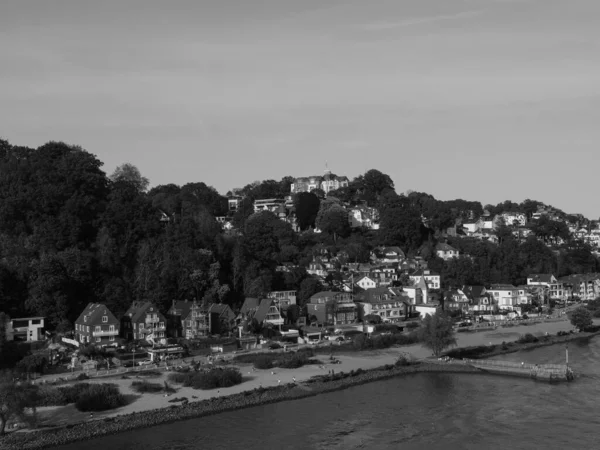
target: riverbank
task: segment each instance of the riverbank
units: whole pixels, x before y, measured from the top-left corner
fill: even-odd
[[[120,416],[71,425],[56,429],[22,433],[13,433],[0,440],[0,444],[3,450],[31,449],[36,450],[123,432],[183,420],[192,419],[220,413],[278,402],[298,399],[336,391],[368,383],[411,374],[434,372],[441,373],[482,373],[477,369],[467,366],[442,365],[422,362],[407,366],[398,366],[390,365],[366,371],[359,370],[348,373],[338,372],[332,377],[328,375],[317,376],[303,384],[291,383],[274,387],[256,389],[222,397],[214,397],[199,401]]]
[[[337,365],[325,360],[323,365],[309,365],[296,369],[254,370],[248,365],[238,365],[244,377],[243,384],[224,389],[204,391],[179,386],[174,396],[151,394],[138,395],[131,388],[133,377],[105,378],[85,381],[91,383],[111,382],[118,385],[122,393],[135,400],[122,408],[95,414],[94,420],[89,420],[88,414],[77,411],[74,406],[38,408],[39,423],[43,427],[59,426],[52,431],[14,432],[0,441],[1,446],[14,445],[6,448],[42,448],[137,428],[241,408],[263,404],[265,399],[252,397],[257,392],[278,392],[286,386],[293,387],[275,396],[276,400],[269,400],[265,403],[288,400],[344,388],[402,374],[428,371],[481,373],[476,369],[434,365],[426,361],[431,355],[431,351],[420,344],[410,346],[396,347],[383,350],[336,355]],[[513,327],[509,333],[499,330],[481,333],[460,333],[456,338],[460,348],[474,342],[480,346],[500,344],[512,338],[516,339],[526,333],[533,333],[539,336],[548,332],[569,331],[573,327],[567,322],[552,323]],[[497,348],[485,357],[559,343],[574,339],[589,338],[593,335],[569,334],[558,341],[523,344],[514,344],[506,349]],[[314,386],[311,381],[330,372],[360,373],[360,375],[340,381],[341,385],[334,388],[329,383],[327,389]],[[381,367],[393,365],[400,355],[423,361],[420,365],[401,368],[399,372],[388,372]],[[173,397],[184,398],[190,403],[184,406],[173,406]],[[161,383],[166,380],[167,372],[150,381]],[[195,405],[209,405],[207,412]],[[45,444],[56,432],[58,437]],[[229,410],[214,406],[225,405]],[[383,370],[385,376],[376,374]]]

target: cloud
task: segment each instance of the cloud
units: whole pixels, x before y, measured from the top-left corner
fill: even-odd
[[[454,14],[421,17],[409,18],[404,20],[393,22],[375,22],[361,25],[360,28],[369,31],[380,31],[390,29],[437,22],[449,20],[454,20],[473,17],[481,14],[484,11],[478,10],[471,11],[466,11]]]

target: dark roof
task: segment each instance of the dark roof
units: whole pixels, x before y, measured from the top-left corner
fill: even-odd
[[[132,322],[136,323],[143,319],[146,313],[150,308],[154,308],[153,314],[155,312],[158,314],[162,315],[156,307],[150,302],[146,301],[147,302],[134,302],[126,312],[126,316],[130,316]]]
[[[88,324],[97,322],[95,320],[101,321],[100,317],[106,314],[109,318],[109,322],[118,322],[116,318],[112,312],[104,304],[98,303],[88,303],[88,304],[76,321],[78,323],[84,323],[84,322]],[[83,320],[87,315],[87,321]]]
[[[257,298],[246,298],[244,302],[240,311],[240,314],[249,314],[252,316],[254,316],[260,304],[260,300]]]
[[[212,304],[209,308],[209,312],[212,313],[217,313],[221,317],[227,318],[227,319],[231,320],[235,319],[235,315],[229,305],[225,304]]]
[[[435,248],[436,251],[456,251],[458,250],[446,243],[438,243]]]
[[[195,301],[181,300],[175,302],[169,310],[168,315],[176,315],[181,316],[182,319],[188,316],[194,302]]]
[[[553,275],[551,274],[532,274],[527,278],[531,278],[534,282],[540,282],[551,283],[551,280]]]
[[[467,286],[463,286],[462,290],[466,296],[472,299],[478,298],[484,296],[485,287],[481,285],[469,285]]]
[[[268,314],[270,307],[274,305],[274,299],[266,298],[268,299],[262,299],[253,317],[254,318],[256,318],[258,322],[262,322]]]

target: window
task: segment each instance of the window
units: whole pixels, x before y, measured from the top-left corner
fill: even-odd
[[[101,327],[99,326],[95,326],[95,332],[99,332],[101,331]]]
[[[84,317],[84,322],[87,322],[87,318],[89,317],[85,316]]]
[[[109,327],[109,331],[112,332],[116,331],[115,330],[114,325],[110,325]]]
[[[143,329],[143,325],[141,322],[139,325],[139,329],[142,330]]]
[[[86,326],[86,332],[89,333],[90,331],[90,327],[88,326]]]
[[[110,336],[109,340],[112,341],[116,340],[115,339],[115,337],[114,336]]]
[[[160,328],[163,328],[164,326],[164,322],[160,322],[159,326],[160,324]]]
[[[102,323],[106,323],[108,322],[108,318],[107,316],[103,316],[102,319]]]
[[[97,343],[100,343],[101,342],[101,338],[99,337],[97,337],[96,340]]]

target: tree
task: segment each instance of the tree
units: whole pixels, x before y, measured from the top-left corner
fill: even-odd
[[[293,305],[288,306],[286,313],[288,323],[292,325],[296,323],[300,316],[300,307],[297,305],[293,304]]]
[[[9,319],[9,318],[4,312],[0,312],[0,359],[3,359],[3,354],[4,346],[6,342],[6,326]]]
[[[318,279],[312,277],[308,277],[300,283],[300,287],[298,293],[298,299],[301,306],[307,303],[313,295],[317,293],[322,291],[322,286]]]
[[[320,200],[314,193],[302,192],[295,195],[293,199],[297,221],[301,230],[305,230],[310,227],[314,227],[318,212],[319,212]]]
[[[335,204],[320,210],[316,220],[316,226],[323,232],[333,236],[334,243],[337,241],[338,236],[345,237],[349,235],[351,230],[348,219],[348,213],[344,207],[340,205]]]
[[[112,175],[110,176],[110,180],[114,182],[123,181],[128,183],[135,187],[138,192],[146,192],[149,185],[149,180],[145,177],[143,177],[137,167],[132,164],[128,163],[124,163],[116,168]]]
[[[444,349],[457,344],[454,336],[452,320],[442,313],[438,312],[433,315],[428,315],[424,318],[418,331],[419,339],[424,345],[432,350],[435,356],[439,356]]]
[[[593,325],[593,321],[591,312],[584,306],[580,306],[570,313],[570,321],[572,325],[576,327],[580,332]]]
[[[31,385],[23,383],[16,383],[9,379],[10,375],[6,375],[0,382],[0,436],[4,435],[6,424],[10,419],[14,419],[27,420],[25,409],[33,404],[37,390]]]

